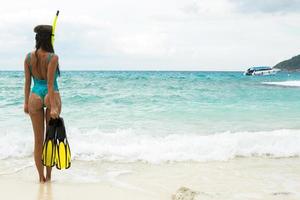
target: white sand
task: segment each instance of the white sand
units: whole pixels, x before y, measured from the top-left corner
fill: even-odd
[[[249,199],[277,200],[281,199],[288,200],[300,200],[300,158],[273,159],[263,158],[240,158],[229,161],[223,162],[215,162],[197,163],[193,162],[173,163],[168,163],[156,165],[143,163],[133,163],[127,164],[92,162],[74,162],[71,169],[64,171],[54,171],[52,184],[38,184],[36,173],[34,167],[29,167],[16,173],[0,176],[1,199],[24,199],[55,200],[70,199],[74,200],[79,199],[107,199],[112,200],[116,199],[141,200],[171,200],[173,195],[179,199],[190,199],[187,195],[194,196],[194,200],[211,199],[223,200],[228,199],[246,200]],[[194,194],[181,188],[181,193],[176,191],[181,187],[185,187],[194,191]]]

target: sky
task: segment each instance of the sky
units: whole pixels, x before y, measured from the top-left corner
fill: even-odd
[[[23,63],[26,53],[34,50],[35,42],[34,26],[41,24],[52,24],[57,9],[61,11],[58,20],[54,48],[59,57],[60,66],[62,70],[209,70],[243,70],[251,66],[273,66],[283,60],[288,59],[300,53],[300,0],[150,0],[86,0],[82,1],[60,0],[44,1],[38,0],[10,0],[1,3],[0,12],[0,70],[23,70]]]

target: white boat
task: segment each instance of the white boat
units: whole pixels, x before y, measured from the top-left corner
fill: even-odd
[[[270,67],[252,67],[248,69],[244,72],[244,75],[253,76],[260,76],[273,75],[277,73],[277,72],[281,70],[279,69],[274,69]]]

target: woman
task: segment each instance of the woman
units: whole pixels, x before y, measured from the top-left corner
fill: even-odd
[[[44,138],[45,124],[47,124],[50,118],[58,118],[61,111],[61,100],[57,83],[57,78],[60,74],[58,63],[58,56],[54,54],[54,50],[51,42],[52,26],[46,25],[40,25],[34,28],[36,44],[36,49],[34,52],[28,53],[24,61],[25,79],[25,93],[24,112],[30,115],[31,120],[34,133],[34,138],[35,142],[34,149],[34,158],[39,177],[40,182],[51,181],[51,167],[46,167],[46,178],[44,174],[44,167],[41,162],[42,156],[42,151]],[[31,78],[33,79],[34,85],[30,93],[31,83]],[[46,112],[44,109],[46,106]]]

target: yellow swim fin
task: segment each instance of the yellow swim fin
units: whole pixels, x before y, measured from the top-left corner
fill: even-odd
[[[43,165],[48,167],[52,167],[55,165],[56,147],[55,132],[56,134],[56,124],[54,120],[52,119],[50,119],[46,132],[46,137],[43,145],[42,158],[42,163]]]
[[[56,165],[57,169],[68,169],[71,165],[71,153],[68,141],[66,136],[66,132],[63,119],[61,118],[60,117],[57,121],[56,128],[56,146],[55,144],[56,150],[55,149],[56,155]]]

